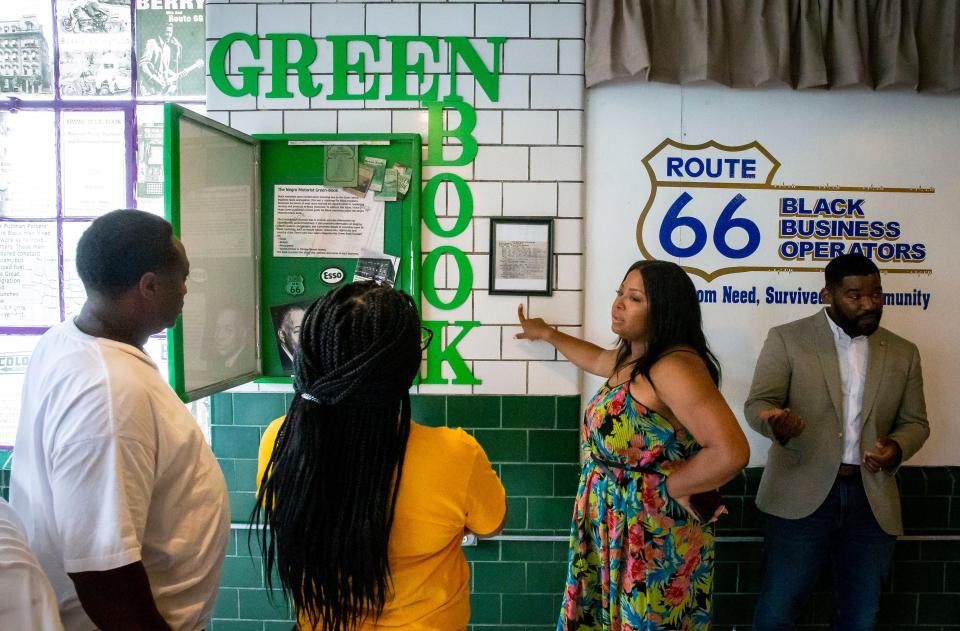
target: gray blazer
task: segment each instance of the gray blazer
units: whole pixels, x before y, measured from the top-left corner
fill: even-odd
[[[758,359],[750,392],[744,407],[746,419],[752,428],[772,440],[757,497],[757,506],[763,511],[783,518],[796,519],[810,515],[823,503],[835,481],[843,452],[843,403],[839,365],[833,335],[823,310],[814,315],[771,329]],[[916,345],[880,327],[869,339],[869,355],[862,407],[861,451],[872,450],[878,437],[887,436],[900,444],[904,462],[918,451],[929,435],[919,353]],[[863,483],[869,503],[880,526],[890,535],[902,534],[900,499],[893,472],[882,471],[874,474],[862,467]],[[804,432],[781,446],[775,439],[768,423],[757,416],[760,411],[774,407],[788,407],[807,421]]]

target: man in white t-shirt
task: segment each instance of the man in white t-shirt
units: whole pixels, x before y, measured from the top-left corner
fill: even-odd
[[[57,600],[50,583],[26,540],[21,522],[10,505],[0,498],[0,630],[63,631],[58,611]]]
[[[80,315],[49,330],[38,343],[27,370],[11,480],[11,503],[22,518],[27,536],[56,593],[66,630],[163,629],[193,631],[204,628],[213,609],[229,532],[228,498],[223,475],[197,424],[164,380],[143,347],[149,336],[173,325],[182,310],[189,265],[184,249],[165,220],[141,211],[117,210],[96,219],[79,240],[76,266],[88,296]]]

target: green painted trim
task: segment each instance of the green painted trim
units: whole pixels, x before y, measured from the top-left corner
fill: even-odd
[[[402,136],[410,138],[418,149],[413,152],[412,169],[413,176],[408,193],[411,197],[409,220],[402,230],[403,243],[408,245],[408,264],[401,267],[401,280],[411,293],[419,310],[421,306],[421,235],[422,217],[421,213],[422,165],[422,137],[418,134],[407,134]]]
[[[292,133],[288,134],[254,134],[253,138],[263,141],[279,140],[283,141],[298,140],[335,141],[356,141],[360,142],[367,141],[415,141],[419,142],[421,138],[419,134],[411,133]]]
[[[181,190],[181,126],[183,119],[188,119],[191,123],[228,136],[236,140],[254,147],[256,164],[259,160],[259,143],[255,138],[173,103],[165,103],[164,108],[164,183],[165,215],[173,227],[174,235],[179,239],[182,235],[180,198]],[[248,382],[257,377],[262,371],[258,368],[256,372],[238,376],[230,380],[208,385],[188,392],[185,383],[183,355],[184,344],[182,314],[168,332],[168,366],[171,385],[178,397],[187,402]]]
[[[164,185],[165,217],[172,225],[174,234],[179,240],[181,236],[180,205],[180,121],[184,110],[181,106],[167,102],[164,106]],[[173,327],[167,330],[168,376],[172,388],[181,400],[188,401],[185,386],[183,355],[183,323],[181,314],[177,319]]]

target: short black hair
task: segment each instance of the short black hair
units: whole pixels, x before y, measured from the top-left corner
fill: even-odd
[[[879,274],[879,270],[873,261],[861,254],[855,253],[849,253],[838,256],[830,261],[827,265],[824,271],[826,287],[836,287],[842,284],[844,278],[848,276],[866,276],[875,274]]]
[[[161,217],[140,210],[122,209],[110,212],[96,219],[83,234],[78,243],[76,257],[77,272],[86,290],[112,297],[116,297],[137,284],[145,273],[167,271],[176,264],[177,253],[174,247],[172,226]]]

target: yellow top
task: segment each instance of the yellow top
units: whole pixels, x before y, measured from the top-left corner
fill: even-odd
[[[492,533],[502,524],[506,509],[504,489],[480,444],[461,429],[427,427],[411,422],[411,426],[388,549],[393,591],[377,624],[362,624],[359,631],[454,631],[466,629],[469,619],[469,571],[461,546],[464,529],[481,534]],[[257,481],[262,479],[284,417],[270,423],[262,438],[259,450]]]

